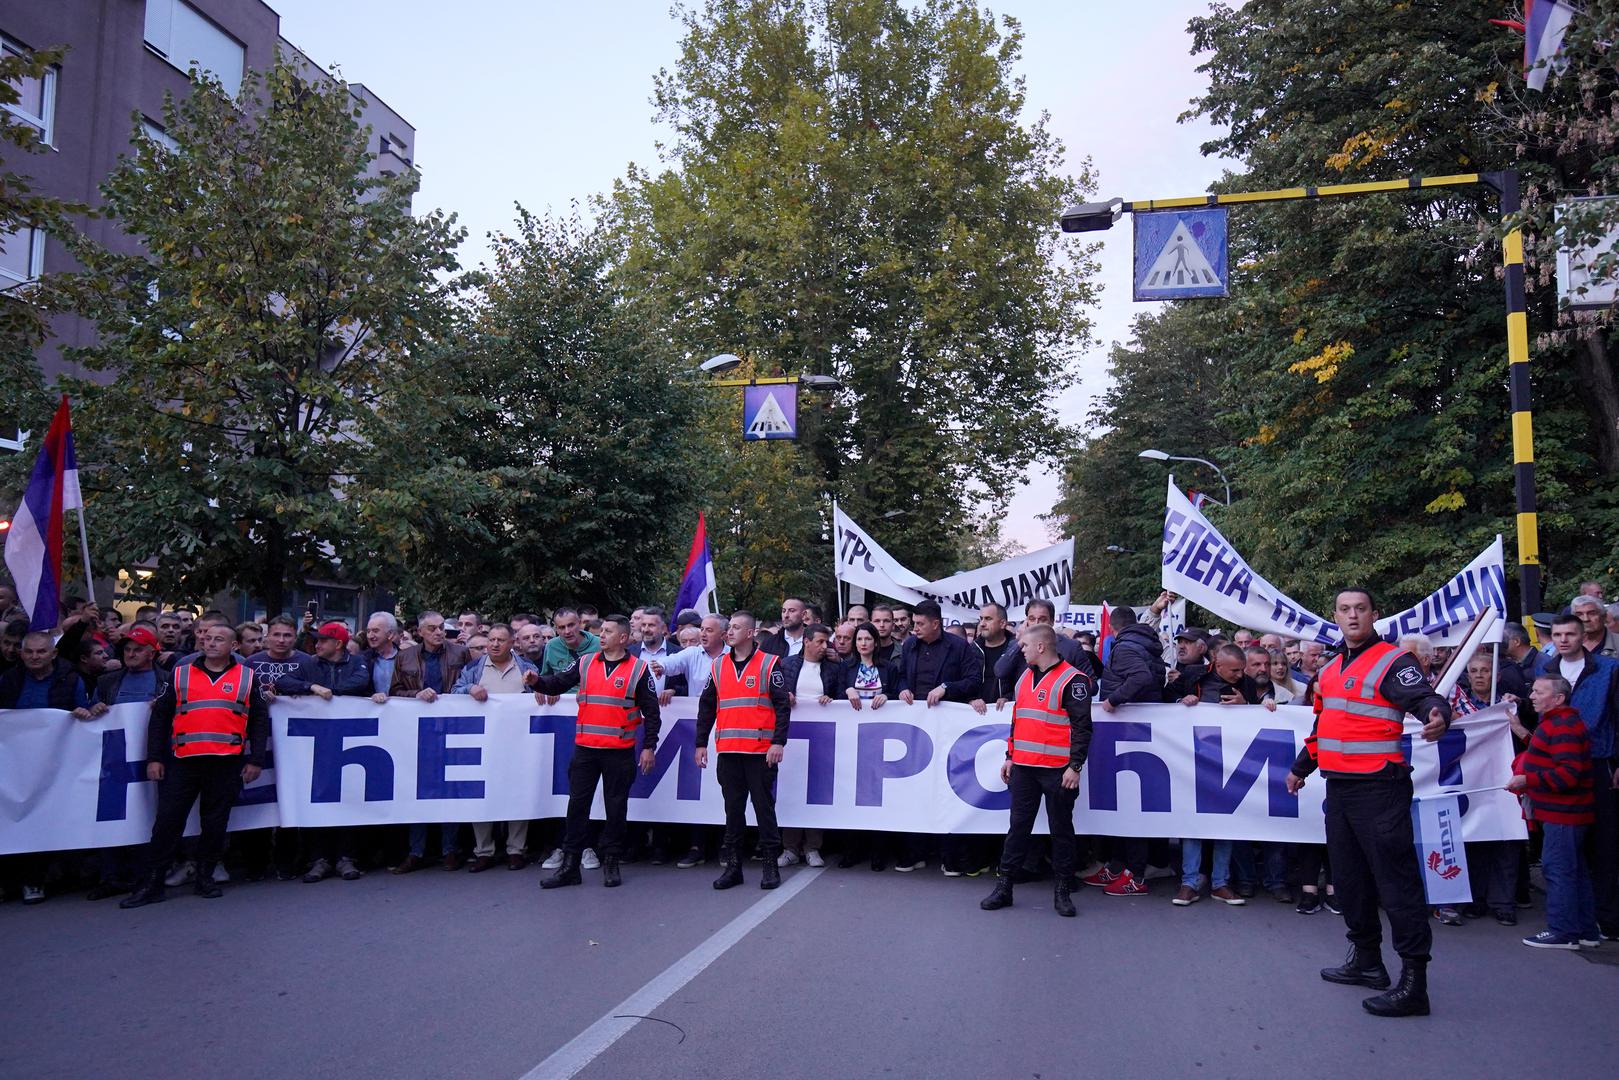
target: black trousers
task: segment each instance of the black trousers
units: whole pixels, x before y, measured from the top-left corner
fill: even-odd
[[[1291,844],[1287,845],[1289,884],[1316,889],[1324,876],[1326,885],[1335,888],[1327,845],[1317,844]]]
[[[175,856],[191,807],[200,799],[200,835],[197,847],[198,862],[207,864],[216,863],[222,855],[231,807],[241,788],[241,773],[245,759],[239,755],[206,755],[166,761],[164,779],[160,782],[151,842],[147,852],[146,869],[148,873],[166,871]]]
[[[1013,764],[1010,777],[1011,813],[1010,827],[1002,851],[1000,871],[1003,875],[1010,874],[1023,865],[1031,840],[1031,832],[1042,798],[1045,802],[1051,835],[1053,873],[1060,877],[1072,875],[1075,869],[1075,840],[1073,814],[1078,791],[1063,788],[1060,782],[1065,769]]]
[[[1392,780],[1327,780],[1325,801],[1326,835],[1333,882],[1347,928],[1347,938],[1357,946],[1371,950],[1380,949],[1382,938],[1378,909],[1380,904],[1388,917],[1395,951],[1403,960],[1427,962],[1430,958],[1432,935],[1411,821],[1412,785],[1409,773]]]
[[[569,768],[569,795],[563,844],[565,854],[580,855],[589,844],[590,812],[598,781],[602,786],[607,822],[601,832],[599,855],[616,858],[622,857],[626,832],[629,794],[635,777],[636,753],[633,747],[608,749],[575,745]]]
[[[1593,759],[1596,821],[1587,833],[1587,857],[1593,881],[1598,924],[1605,931],[1619,931],[1619,791],[1614,788],[1612,781],[1613,772],[1619,759]]]
[[[723,795],[726,820],[722,848],[734,857],[742,856],[740,848],[746,826],[746,803],[751,799],[758,825],[759,840],[758,849],[762,858],[775,859],[782,852],[782,842],[776,816],[773,790],[777,773],[777,767],[768,765],[763,754],[727,752],[718,754],[717,775]]]

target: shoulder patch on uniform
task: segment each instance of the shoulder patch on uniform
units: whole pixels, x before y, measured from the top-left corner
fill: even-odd
[[[1087,681],[1081,678],[1075,678],[1071,684],[1070,694],[1075,701],[1085,701],[1089,696],[1089,687]]]
[[[776,670],[772,672],[770,683],[775,687],[780,687],[784,686],[784,674],[780,671]]]
[[[1422,680],[1422,674],[1418,668],[1412,666],[1404,668],[1397,673],[1397,680],[1402,686],[1412,687],[1418,685]]]

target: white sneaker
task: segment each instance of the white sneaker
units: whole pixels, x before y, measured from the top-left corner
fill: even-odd
[[[36,904],[42,902],[45,898],[45,894],[42,887],[34,885],[24,885],[22,888],[22,902],[26,905]]]
[[[177,865],[165,878],[165,885],[171,887],[177,887],[194,882],[196,877],[196,865],[194,861],[187,860]]]
[[[777,863],[778,867],[788,867],[799,863],[799,858],[793,851],[784,849],[777,858]]]
[[[899,862],[894,865],[894,871],[905,873],[911,872],[915,870],[925,868],[926,864],[924,860],[917,860],[911,863]]]
[[[561,867],[563,860],[563,850],[559,847],[553,849],[541,864],[543,869],[553,870]]]
[[[225,884],[230,883],[231,879],[229,872],[222,863],[217,863],[214,867],[211,875],[213,883],[220,884]]]
[[[940,868],[943,876],[950,878],[960,877],[963,876],[961,871],[957,870],[953,870],[941,863]]]
[[[582,852],[580,863],[582,869],[593,870],[600,868],[600,861],[594,848],[587,848]]]
[[[825,863],[820,853],[817,849],[810,849],[805,852],[804,861],[808,867],[817,868],[825,867]]]

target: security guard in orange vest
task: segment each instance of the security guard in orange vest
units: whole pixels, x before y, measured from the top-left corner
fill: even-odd
[[[731,650],[714,661],[713,676],[699,698],[695,738],[695,760],[699,768],[707,768],[709,735],[713,731],[718,759],[717,772],[724,799],[726,821],[721,853],[722,875],[712,883],[715,889],[728,889],[743,883],[740,848],[746,825],[745,808],[751,797],[757,822],[762,866],[761,889],[774,889],[781,883],[777,859],[783,849],[774,806],[774,782],[788,736],[791,709],[788,690],[777,657],[760,652],[755,643],[756,621],[752,614],[741,610],[731,616],[727,638]]]
[[[638,730],[644,734],[638,763],[642,774],[652,771],[662,719],[654,681],[645,660],[626,654],[631,631],[628,617],[614,613],[602,620],[599,651],[583,655],[562,672],[536,677],[536,700],[543,703],[578,686],[575,746],[569,768],[569,798],[562,849],[563,863],[540,884],[543,890],[581,884],[580,859],[587,842],[591,806],[599,780],[603,790],[606,818],[600,841],[604,887],[621,886],[621,858],[626,830],[628,802],[637,764],[635,750]]]
[[[1430,1011],[1426,980],[1432,937],[1410,814],[1413,795],[1411,772],[1401,745],[1406,713],[1420,718],[1424,740],[1435,741],[1447,730],[1451,714],[1447,703],[1432,690],[1413,656],[1381,640],[1375,627],[1377,612],[1371,594],[1362,588],[1347,588],[1336,594],[1335,617],[1345,640],[1317,675],[1315,726],[1285,783],[1295,794],[1318,765],[1327,781],[1325,798],[1326,836],[1333,880],[1351,946],[1343,965],[1321,970],[1323,980],[1386,990],[1391,980],[1382,960],[1379,904],[1386,910],[1396,951],[1402,961],[1401,977],[1391,990],[1363,1001],[1364,1009],[1377,1016],[1427,1015]]]
[[[1060,916],[1073,917],[1077,914],[1070,895],[1075,867],[1074,809],[1080,777],[1092,736],[1091,703],[1094,689],[1090,674],[1076,669],[1058,656],[1056,631],[1049,625],[1025,627],[1017,644],[1027,664],[1014,692],[1013,720],[1001,776],[1011,790],[1011,819],[1001,858],[995,890],[979,904],[983,910],[996,910],[1013,904],[1013,874],[1024,862],[1034,821],[1043,797],[1050,830],[1055,883],[1054,908]]]
[[[143,883],[119,905],[129,909],[165,900],[164,878],[182,835],[192,805],[200,799],[201,833],[197,847],[198,865],[194,891],[204,898],[218,898],[223,894],[212,872],[222,853],[231,807],[242,786],[259,778],[268,746],[270,727],[266,702],[253,688],[253,670],[232,656],[238,637],[228,623],[207,627],[198,635],[199,656],[174,670],[172,682],[153,703],[148,724],[146,778],[161,784]]]

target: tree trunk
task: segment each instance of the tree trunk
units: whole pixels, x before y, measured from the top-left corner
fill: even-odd
[[[1604,476],[1619,476],[1619,386],[1604,336],[1595,334],[1583,340],[1584,348],[1575,350],[1575,366],[1581,387],[1580,398],[1592,418],[1595,431],[1596,455],[1599,469]]]
[[[258,585],[261,596],[265,603],[267,618],[285,612],[286,592],[286,555],[284,531],[276,521],[266,522],[265,533],[264,554],[261,564],[261,573]]]

